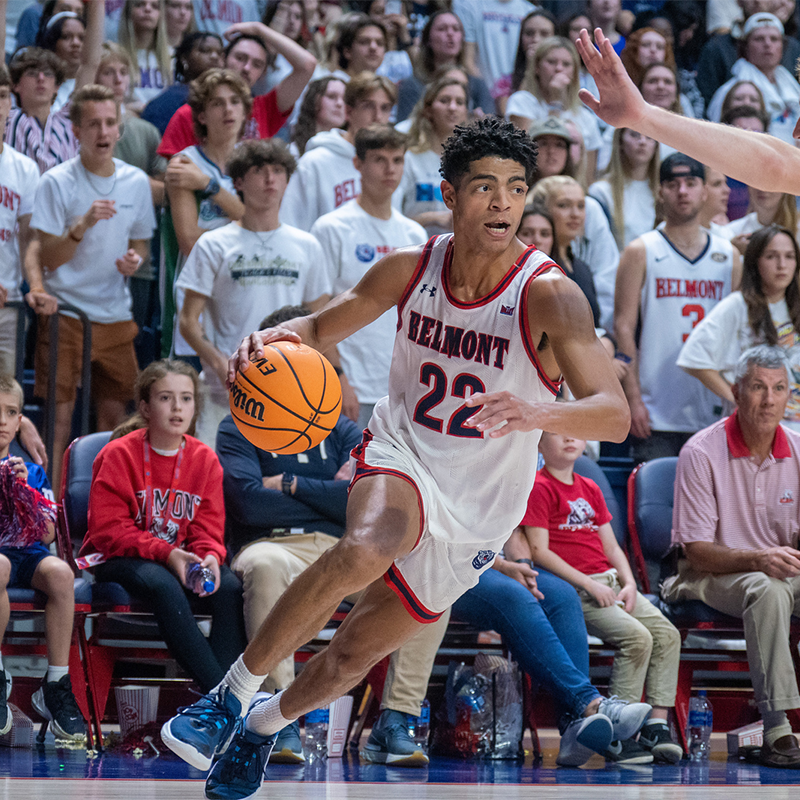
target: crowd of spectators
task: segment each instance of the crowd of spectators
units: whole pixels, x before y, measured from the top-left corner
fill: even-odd
[[[538,171],[518,237],[545,252],[582,288],[633,412],[631,452],[638,458],[675,454],[690,436],[731,411],[733,370],[740,353],[756,343],[778,345],[795,365],[786,415],[791,425],[800,419],[797,197],[750,188],[630,129],[612,129],[581,103],[578,91],[594,87],[573,43],[581,28],[602,28],[647,102],[670,111],[776,135],[790,143],[800,114],[798,11],[793,0],[575,0],[430,0],[424,2],[369,0],[104,0],[0,1],[5,27],[0,33],[7,65],[0,65],[0,372],[14,372],[18,310],[3,305],[24,299],[35,317],[28,341],[35,358],[35,396],[55,404],[53,483],[58,491],[62,456],[69,440],[82,360],[83,316],[91,327],[91,401],[96,430],[113,430],[134,406],[137,373],[160,358],[178,358],[197,367],[197,438],[212,448],[237,436],[227,417],[226,356],[266,313],[303,304],[312,310],[353,285],[386,253],[452,230],[452,216],[441,195],[439,167],[443,143],[458,124],[496,113],[526,131],[538,146]],[[345,413],[362,429],[387,386],[395,323],[389,313],[329,353],[342,376]],[[298,489],[269,483],[270,471],[252,457],[250,482],[281,500]],[[55,313],[60,316],[55,386],[47,380]],[[226,484],[243,469],[243,456],[222,458]],[[388,709],[412,712],[418,693]],[[240,540],[231,549],[242,564],[249,543]],[[338,456],[325,479],[343,479]],[[251,565],[234,570],[249,586]],[[229,498],[233,516],[251,514]],[[215,666],[200,682],[205,690],[218,670]],[[269,526],[295,528],[289,516]],[[260,620],[246,613],[249,629]]]

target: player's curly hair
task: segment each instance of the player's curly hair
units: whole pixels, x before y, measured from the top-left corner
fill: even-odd
[[[527,185],[533,185],[537,167],[537,146],[524,131],[509,122],[495,116],[488,116],[466,125],[457,126],[451,135],[444,143],[440,169],[442,177],[458,189],[461,179],[469,170],[471,162],[487,157],[494,157],[516,161],[524,168]]]

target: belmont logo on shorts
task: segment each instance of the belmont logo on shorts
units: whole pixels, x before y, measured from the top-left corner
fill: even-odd
[[[480,569],[493,560],[496,554],[494,551],[488,550],[480,550],[476,556],[472,561],[472,565],[476,570]]]

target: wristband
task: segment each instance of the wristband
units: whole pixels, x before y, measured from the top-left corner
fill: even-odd
[[[521,558],[515,560],[515,563],[525,564],[528,565],[533,570],[534,566],[532,559],[528,558]]]
[[[282,476],[282,492],[286,495],[292,495],[291,489],[295,478],[294,474],[284,472]]]

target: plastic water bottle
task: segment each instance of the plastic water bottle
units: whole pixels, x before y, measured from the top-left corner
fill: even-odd
[[[713,724],[713,711],[705,690],[700,690],[697,695],[690,698],[686,737],[689,751],[689,757],[691,761],[700,762],[708,760],[710,751],[710,740]]]
[[[329,724],[329,708],[327,706],[310,712],[305,715],[305,748],[310,759],[323,759],[327,757],[327,736]]]
[[[197,562],[190,564],[186,571],[186,580],[187,584],[191,590],[198,594],[203,591],[209,594],[214,591],[215,585],[214,573],[207,567],[202,566]]]
[[[412,735],[416,744],[424,751],[427,751],[428,740],[430,727],[430,704],[427,698],[422,700],[420,716],[415,719],[413,723],[413,730]]]

